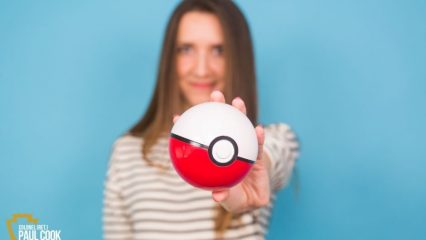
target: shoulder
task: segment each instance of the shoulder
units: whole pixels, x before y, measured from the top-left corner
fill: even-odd
[[[267,146],[272,146],[280,148],[288,148],[294,152],[298,152],[299,146],[299,141],[297,136],[293,130],[288,124],[284,123],[275,123],[264,126],[265,138],[265,145],[263,146],[269,147]]]
[[[143,141],[144,140],[140,137],[133,136],[129,134],[125,134],[116,139],[112,145],[111,156],[112,154],[111,161],[114,162],[119,162],[129,156],[132,156],[140,154],[141,148]]]
[[[265,135],[275,136],[279,135],[284,136],[282,135],[289,137],[295,137],[294,134],[294,132],[290,126],[291,125],[289,125],[285,123],[273,123],[264,126]]]
[[[141,137],[137,137],[129,134],[125,134],[116,139],[113,144],[113,149],[116,150],[120,150],[120,149],[135,145],[137,145],[141,144],[143,140]]]

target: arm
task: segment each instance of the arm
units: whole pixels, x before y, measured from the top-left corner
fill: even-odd
[[[271,165],[270,175],[271,181],[271,188],[273,191],[277,191],[287,185],[291,178],[292,172],[297,158],[299,154],[299,144],[297,140],[296,136],[290,127],[287,124],[280,123],[276,124],[272,124],[265,128],[265,135],[264,154],[270,157]]]

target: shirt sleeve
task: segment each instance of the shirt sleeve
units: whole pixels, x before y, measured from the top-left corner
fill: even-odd
[[[264,153],[268,155],[271,161],[271,172],[270,170],[271,189],[275,191],[279,190],[287,185],[291,177],[295,162],[299,155],[299,143],[295,134],[287,124],[281,123],[268,125],[264,128],[265,132]]]
[[[119,172],[117,168],[117,152],[116,147],[117,143],[115,143],[113,149],[108,169],[104,187],[103,215],[103,236],[105,240],[116,240],[133,239],[132,232],[132,226],[128,215],[126,211],[125,205],[121,194],[122,190],[119,180]]]

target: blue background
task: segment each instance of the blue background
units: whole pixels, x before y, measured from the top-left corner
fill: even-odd
[[[426,1],[390,1],[382,0],[340,1],[286,0],[282,1],[238,1],[249,21],[254,39],[258,74],[262,123],[287,122],[295,129],[302,143],[302,152],[298,166],[300,191],[295,195],[294,184],[280,193],[274,210],[268,239],[425,239],[426,211],[426,106]],[[5,220],[18,212],[32,213],[51,229],[62,229],[62,239],[101,239],[101,216],[103,183],[113,140],[139,119],[146,107],[153,90],[164,27],[177,1],[100,1],[0,1],[0,14],[0,239],[7,239]]]

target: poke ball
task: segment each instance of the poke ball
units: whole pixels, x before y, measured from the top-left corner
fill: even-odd
[[[232,187],[241,181],[249,171],[257,159],[258,149],[257,135],[253,126],[249,119],[241,112],[236,108],[228,104],[215,102],[208,102],[193,106],[182,114],[172,128],[169,143],[169,152],[174,167],[176,171],[185,181],[194,186],[202,189],[211,190]]]

